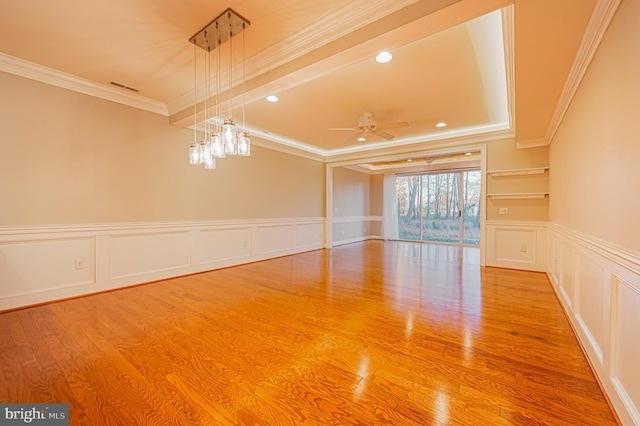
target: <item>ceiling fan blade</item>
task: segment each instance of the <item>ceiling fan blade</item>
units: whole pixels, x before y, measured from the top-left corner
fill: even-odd
[[[356,133],[346,140],[351,141],[355,140],[359,137],[364,133],[364,131],[360,131]]]
[[[358,129],[356,128],[351,127],[349,128],[328,128],[329,131],[354,131]]]
[[[383,131],[376,129],[373,133],[382,137],[388,140],[391,140],[395,138],[396,137],[392,135]]]
[[[391,123],[383,125],[378,127],[378,129],[389,129],[400,128],[404,128],[409,126],[409,123],[407,122],[397,122],[395,123]]]

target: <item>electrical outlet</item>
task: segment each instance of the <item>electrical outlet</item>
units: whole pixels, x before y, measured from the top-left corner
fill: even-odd
[[[499,209],[499,213],[500,215],[504,215],[508,214],[508,208],[501,208]]]
[[[75,262],[75,268],[76,270],[80,270],[85,268],[85,262],[81,259],[76,259]]]
[[[246,248],[248,245],[248,244],[247,240],[244,240],[242,244],[242,247]]]
[[[522,245],[520,249],[520,252],[525,252],[527,251],[527,247],[526,245]]]

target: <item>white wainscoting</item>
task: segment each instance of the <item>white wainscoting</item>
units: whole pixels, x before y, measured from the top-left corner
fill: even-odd
[[[116,224],[89,226],[6,228],[0,228],[0,311],[30,305],[184,275],[322,248],[324,241],[324,218],[295,218],[287,219],[130,224]]]
[[[373,232],[373,228],[381,229],[382,220],[382,216],[334,216],[332,219],[332,232],[333,230],[332,241],[332,245],[340,245],[363,241],[371,239],[381,239],[382,237]]]
[[[486,246],[486,265],[491,266],[534,271],[545,272],[547,268],[548,251],[547,234],[547,222],[506,221],[486,221],[487,234]]]
[[[593,369],[623,424],[640,425],[640,339],[637,334],[640,329],[640,256],[611,246],[606,243],[553,224],[549,224],[549,265],[547,273]]]

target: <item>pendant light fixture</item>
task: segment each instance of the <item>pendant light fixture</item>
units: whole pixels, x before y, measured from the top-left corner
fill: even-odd
[[[229,8],[205,27],[188,40],[194,45],[194,141],[190,146],[190,164],[204,164],[205,169],[216,169],[216,159],[223,158],[229,155],[250,156],[250,137],[245,128],[245,47],[244,31],[251,23]],[[242,130],[238,129],[233,118],[233,104],[232,100],[233,78],[233,37],[243,32],[242,48]],[[205,118],[204,139],[201,143],[196,143],[197,133],[196,129],[197,125],[197,46],[205,51],[204,118]],[[225,88],[227,92],[227,118],[223,121],[223,125],[219,126],[222,112],[220,96],[221,92],[221,45],[228,41],[228,83]],[[215,125],[212,130],[209,114],[212,85],[210,81],[215,77]],[[211,53],[216,49],[215,72],[212,71],[211,60]]]

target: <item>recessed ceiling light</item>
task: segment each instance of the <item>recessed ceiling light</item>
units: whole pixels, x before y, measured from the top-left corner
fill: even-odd
[[[279,101],[279,98],[277,96],[273,95],[270,95],[266,97],[266,100],[270,102],[274,103]]]
[[[412,160],[414,159],[408,159],[405,161],[410,162],[414,161]]]
[[[376,61],[379,63],[385,63],[389,62],[392,58],[392,54],[390,52],[386,51],[381,51],[376,57]]]
[[[362,142],[366,140],[366,138],[364,137],[359,137],[357,140],[357,141]]]
[[[465,153],[466,156],[469,156],[473,154],[470,152]]]
[[[440,128],[448,126],[446,125],[448,124],[444,122],[440,122],[436,124],[436,127]]]

